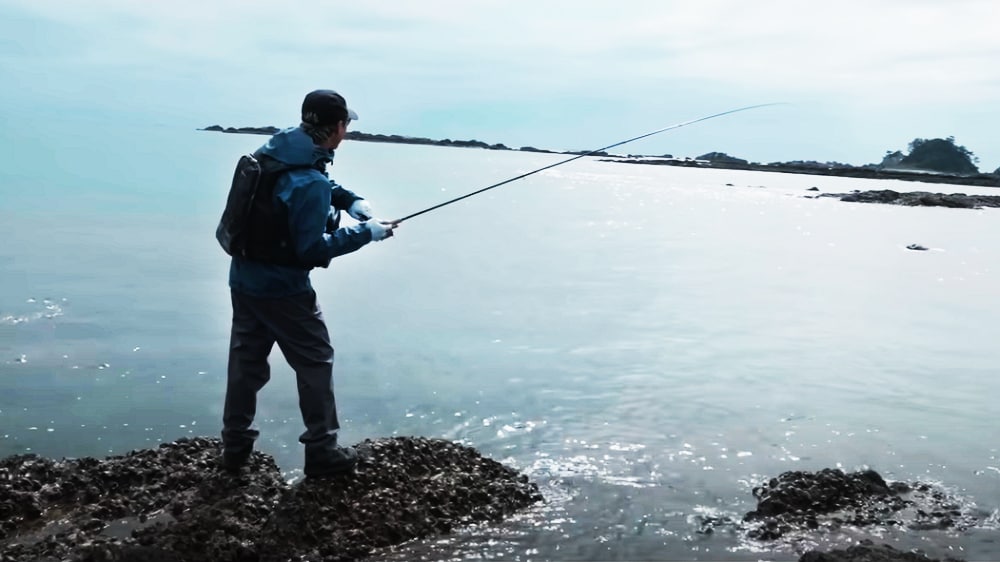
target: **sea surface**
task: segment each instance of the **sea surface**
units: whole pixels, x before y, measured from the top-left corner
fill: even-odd
[[[403,222],[395,237],[338,259],[312,276],[337,349],[335,379],[344,445],[382,436],[417,435],[458,440],[529,474],[549,501],[508,521],[408,544],[376,557],[395,560],[793,560],[804,547],[842,547],[866,537],[939,556],[981,560],[1000,557],[1000,443],[995,423],[1000,410],[1000,211],[853,204],[815,195],[862,189],[994,193],[983,188],[756,172],[618,164],[587,157]],[[0,456],[34,453],[52,458],[115,455],[179,438],[219,433],[229,331],[228,260],[213,238],[236,158],[263,143],[264,137],[200,132],[191,127],[94,124],[69,128],[46,124],[0,133],[7,159],[0,174]],[[737,520],[756,505],[751,488],[785,471],[873,468],[889,480],[932,482],[955,494],[978,523],[967,531],[862,530],[820,534],[795,544],[747,542],[734,528],[699,533],[706,518]],[[331,177],[372,201],[381,218],[394,219],[567,157],[556,155],[347,141],[338,152]],[[260,450],[274,456],[290,480],[301,476],[300,418],[293,374],[275,351],[272,380],[260,395]]]

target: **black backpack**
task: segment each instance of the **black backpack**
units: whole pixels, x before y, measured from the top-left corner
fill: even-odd
[[[255,153],[242,156],[237,163],[224,211],[216,230],[216,238],[225,252],[230,255],[252,260],[288,266],[309,267],[298,259],[290,240],[290,231],[286,214],[274,205],[274,188],[281,174],[292,169],[310,168],[314,166],[289,166],[265,155]]]

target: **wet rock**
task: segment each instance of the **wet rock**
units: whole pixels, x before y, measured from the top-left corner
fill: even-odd
[[[792,471],[784,473],[753,489],[753,494],[758,500],[757,508],[745,514],[743,520],[748,538],[764,541],[774,541],[791,532],[807,532],[821,527],[835,529],[845,525],[857,527],[879,526],[884,527],[898,527],[914,530],[941,529],[964,529],[973,525],[977,518],[957,500],[940,488],[924,483],[887,483],[875,470],[864,470],[848,474],[838,469],[824,469],[817,472]]]
[[[939,206],[953,208],[978,209],[985,207],[1000,207],[1000,196],[986,195],[969,195],[962,193],[943,194],[919,191],[913,192],[898,192],[891,190],[874,190],[870,191],[857,191],[846,194],[825,193],[820,197],[835,197],[846,202],[875,203],[890,204],[908,206]]]
[[[930,558],[920,553],[899,551],[888,545],[875,545],[871,540],[864,540],[861,544],[849,547],[845,550],[835,550],[828,552],[808,552],[799,557],[799,562],[961,562],[960,560],[949,557],[943,560]]]
[[[497,521],[542,499],[536,486],[516,471],[484,457],[471,448],[445,440],[410,438],[369,440],[358,445],[360,457],[356,472],[336,478],[309,479],[293,484],[285,482],[272,457],[256,452],[242,471],[234,475],[218,469],[217,458],[221,444],[217,439],[193,438],[102,460],[90,458],[54,461],[29,455],[0,459],[0,558],[5,562],[52,559],[102,562],[139,560],[173,562],[212,560],[353,560],[370,554],[374,549],[440,533],[479,521]]]
[[[701,515],[696,515],[690,519],[695,525],[695,532],[704,535],[710,535],[715,533],[717,529],[728,531],[736,530],[739,526],[739,522],[727,516]]]

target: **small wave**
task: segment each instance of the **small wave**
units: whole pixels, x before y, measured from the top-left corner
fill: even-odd
[[[50,299],[43,299],[39,301],[33,298],[29,298],[26,302],[31,310],[15,313],[0,313],[0,325],[17,325],[44,319],[51,319],[64,316],[64,310],[61,304],[68,301],[64,298],[57,301]]]

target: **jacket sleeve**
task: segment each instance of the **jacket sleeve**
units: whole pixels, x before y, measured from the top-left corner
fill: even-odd
[[[330,180],[331,194],[330,205],[339,211],[347,211],[355,201],[363,198],[344,188],[332,180]]]
[[[330,184],[328,180],[316,178],[296,189],[292,190],[287,205],[291,238],[297,255],[305,264],[321,267],[327,267],[332,258],[355,251],[371,241],[371,232],[360,224],[327,232],[327,226],[330,213],[331,201]]]

